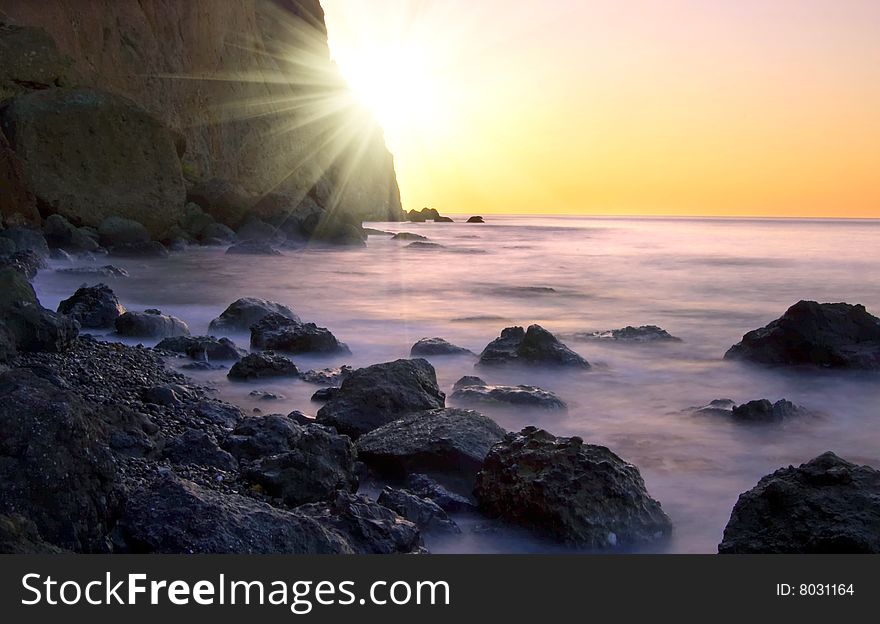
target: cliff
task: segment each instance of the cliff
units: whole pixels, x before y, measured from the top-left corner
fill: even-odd
[[[67,59],[56,61],[46,54],[36,82],[46,79],[60,85],[102,89],[134,101],[186,142],[181,161],[188,189],[202,181],[220,179],[240,186],[256,205],[266,194],[279,194],[295,204],[310,195],[326,207],[369,219],[399,219],[400,199],[392,160],[377,124],[355,104],[329,55],[323,11],[317,0],[1,0],[0,23],[43,28]],[[31,77],[12,84],[31,86]]]

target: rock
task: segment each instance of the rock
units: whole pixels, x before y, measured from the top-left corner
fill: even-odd
[[[157,311],[134,312],[128,311],[117,318],[115,322],[116,332],[121,336],[135,338],[161,338],[190,335],[189,328],[183,321],[176,317],[162,314]]]
[[[218,339],[212,336],[193,337],[189,336],[176,336],[163,339],[153,348],[160,350],[183,354],[194,360],[210,362],[211,361],[237,361],[246,356],[248,352],[239,348],[228,338],[222,338]]]
[[[82,232],[61,215],[53,214],[46,219],[43,225],[43,231],[49,247],[55,249],[61,249],[72,252],[88,252],[95,251],[99,246],[98,242]]]
[[[283,395],[271,392],[258,390],[254,390],[249,393],[250,397],[256,398],[262,401],[272,401],[281,400],[287,398]]]
[[[450,409],[436,409],[408,415],[363,435],[357,442],[358,453],[361,460],[380,473],[399,478],[411,473],[427,473],[433,476],[440,474],[446,479],[452,479],[472,485],[474,479],[491,447],[504,437],[505,431],[490,419],[472,410]]]
[[[392,236],[392,240],[417,241],[429,241],[428,237],[414,233],[408,232],[400,232]]]
[[[0,57],[4,61],[0,71],[0,93],[4,98],[17,93],[23,93],[29,90],[57,87],[67,84],[71,76],[71,60],[60,53],[54,41],[44,29],[3,23],[0,32]]]
[[[313,393],[311,400],[312,402],[323,403],[330,401],[337,396],[339,392],[339,388],[335,387],[328,387],[326,388],[322,388]]]
[[[731,415],[734,420],[742,422],[757,423],[779,423],[790,419],[811,415],[811,412],[787,400],[783,399],[773,403],[766,399],[752,401],[732,408]]]
[[[114,326],[116,319],[127,311],[120,303],[112,289],[102,283],[93,287],[81,287],[69,298],[61,301],[58,307],[58,313],[63,314],[77,321],[81,327],[90,328],[104,328]]]
[[[201,234],[200,240],[204,243],[207,241],[217,241],[218,244],[229,244],[234,243],[237,239],[235,232],[226,225],[219,223],[211,223],[205,227]]]
[[[415,343],[411,349],[410,356],[427,356],[450,355],[475,355],[473,352],[465,348],[454,345],[443,339],[435,337],[436,338],[424,338]]]
[[[335,427],[339,432],[355,437],[387,424],[409,413],[444,407],[445,396],[438,387],[434,368],[424,359],[414,359],[378,364],[354,371],[342,384],[337,394],[317,412],[317,419],[319,423]]]
[[[225,471],[233,471],[237,469],[237,463],[231,454],[221,449],[214,438],[208,433],[192,429],[188,429],[182,434],[168,441],[165,446],[163,456],[174,464],[187,466],[192,465],[210,467]]]
[[[111,265],[105,265],[100,267],[92,267],[88,266],[56,269],[57,273],[76,275],[102,277],[129,277],[129,273],[124,269]]]
[[[73,262],[73,257],[67,252],[62,249],[56,249],[51,249],[50,255],[50,259],[61,262],[66,262],[68,263]]]
[[[251,326],[251,344],[253,348],[294,353],[351,353],[344,343],[339,342],[336,338],[328,329],[319,327],[313,323],[303,323],[280,314],[271,313]]]
[[[15,242],[11,240],[6,238],[0,237],[0,258],[6,257],[15,253],[17,248]]]
[[[242,495],[215,492],[172,475],[163,475],[130,493],[116,537],[126,551],[136,553],[203,554],[352,554],[355,550],[342,535],[308,515],[280,510]]]
[[[272,243],[282,242],[286,238],[282,232],[276,227],[268,224],[258,219],[251,219],[237,230],[237,240],[244,242],[258,241]]]
[[[201,240],[207,237],[204,232],[210,227],[216,224],[214,218],[204,212],[200,206],[192,202],[187,202],[178,218],[178,227],[185,233],[187,237],[193,240]]]
[[[103,439],[101,420],[81,399],[51,379],[41,377],[31,368],[18,368],[0,373],[0,474],[0,514],[21,514],[32,520],[43,539],[61,548],[83,552],[106,552],[108,548],[105,537],[111,522],[115,494],[116,464]]]
[[[434,219],[435,223],[454,223],[454,221],[452,218],[444,216],[440,216]]]
[[[880,368],[880,319],[868,313],[864,306],[841,303],[819,303],[811,301],[801,301],[788,309],[783,316],[764,327],[745,334],[741,342],[733,346],[725,355],[725,359],[736,359],[771,365],[811,365],[836,368],[873,369]]]
[[[269,352],[253,353],[245,356],[231,368],[227,376],[231,381],[242,381],[286,377],[298,377],[298,370],[294,363],[286,357]]]
[[[263,241],[248,241],[235,244],[227,249],[226,253],[234,255],[254,255],[277,256],[283,256],[282,252],[274,248],[271,243]]]
[[[38,202],[45,210],[60,214],[73,223],[98,227],[107,217],[120,216],[142,223],[155,237],[174,220],[176,213],[183,205],[185,192],[180,163],[171,133],[150,115],[129,100],[107,92],[91,89],[59,89],[53,88],[18,95],[7,102],[0,116],[0,122],[13,150],[20,155],[26,179]]]
[[[242,188],[230,181],[214,178],[196,185],[190,190],[187,196],[187,201],[196,204],[208,215],[218,222],[232,228],[237,228],[244,220],[253,202]]]
[[[46,268],[46,264],[44,260],[32,250],[25,250],[21,251],[17,251],[6,257],[0,257],[0,267],[8,267],[17,271],[30,280],[35,277],[40,269]]]
[[[237,459],[243,462],[251,462],[262,458],[285,453],[295,448],[305,435],[301,428],[296,422],[283,415],[274,414],[263,416],[242,418],[221,445]]]
[[[695,414],[701,415],[720,416],[731,416],[733,409],[736,405],[734,401],[730,399],[716,399],[704,406],[690,408],[690,411]]]
[[[415,473],[408,475],[406,482],[407,489],[418,497],[431,500],[445,511],[453,513],[460,512],[476,512],[476,504],[466,497],[449,490],[428,475]]]
[[[437,243],[420,241],[416,241],[407,245],[406,248],[411,249],[434,250],[443,249],[446,248],[442,245]]]
[[[61,554],[66,552],[44,541],[35,524],[23,516],[17,514],[9,515],[0,514],[0,553],[5,554],[31,555],[38,554]]]
[[[168,384],[146,388],[143,392],[143,398],[145,402],[163,406],[177,408],[182,404],[183,399],[189,396],[188,390],[182,386]]]
[[[194,413],[201,421],[211,423],[223,429],[231,429],[244,417],[240,409],[236,406],[218,401],[214,400],[203,400],[196,405]]]
[[[434,502],[428,499],[421,498],[410,492],[385,486],[379,496],[376,503],[393,511],[402,517],[412,522],[425,534],[461,534],[460,528],[450,519],[446,512]]]
[[[6,340],[13,344],[18,352],[43,352],[60,353],[68,350],[75,343],[78,333],[78,323],[74,320],[42,308],[39,304],[27,302],[18,302],[3,308],[2,323],[5,327]]]
[[[41,258],[48,258],[50,254],[49,248],[43,234],[38,230],[27,227],[16,226],[4,230],[0,230],[0,238],[4,238],[11,241],[15,244],[15,252],[31,251]]]
[[[367,236],[390,236],[388,237],[394,236],[394,233],[387,231],[373,228],[365,227],[364,226],[363,231]]]
[[[307,371],[301,374],[301,379],[308,383],[321,385],[338,386],[353,372],[353,367],[344,365],[338,368],[329,368],[318,370],[313,370]]]
[[[538,325],[531,325],[526,332],[522,327],[510,327],[503,330],[500,337],[491,342],[481,353],[478,366],[492,366],[513,363],[519,363],[534,366],[556,366],[589,369],[590,365],[587,361],[558,340],[549,332]]]
[[[300,322],[299,318],[290,308],[279,303],[256,298],[241,298],[229,305],[220,316],[212,321],[209,326],[209,331],[218,333],[227,332],[249,331],[251,326],[272,313],[278,314],[292,320]]]
[[[524,385],[514,386],[489,386],[484,383],[481,385],[475,382],[473,377],[464,377],[455,384],[454,393],[450,396],[451,400],[466,403],[506,404],[521,407],[531,407],[543,409],[566,409],[567,405],[553,393],[537,387]]]
[[[671,335],[665,330],[657,326],[651,325],[647,325],[638,327],[628,326],[624,328],[600,332],[578,333],[573,335],[574,338],[580,340],[593,340],[607,342],[636,343],[675,342],[682,342],[681,339]]]
[[[112,247],[118,245],[145,243],[150,241],[150,235],[146,228],[139,222],[116,216],[110,216],[103,220],[98,226],[98,232],[101,244],[107,247]]]
[[[109,255],[113,257],[130,258],[164,258],[170,255],[169,251],[161,242],[155,241],[149,241],[145,242],[141,242],[123,243],[113,246]]]
[[[627,547],[661,540],[671,533],[671,522],[657,501],[650,497],[637,468],[625,462],[605,447],[585,444],[579,437],[557,438],[548,432],[529,426],[520,432],[508,434],[488,455],[476,481],[475,494],[482,512],[490,517],[499,518],[549,536],[572,546],[591,548]]]
[[[465,222],[470,223],[485,223],[483,217],[479,216],[472,216]]]
[[[813,554],[818,553],[880,553],[880,472],[868,466],[858,466],[828,452],[798,467],[783,468],[761,479],[754,488],[742,494],[734,507],[717,552],[724,554],[767,553]]]
[[[195,361],[191,362],[187,362],[179,367],[183,370],[196,371],[214,371],[225,370],[228,366],[213,364],[206,361]]]
[[[488,386],[488,383],[478,376],[462,376],[454,385],[454,390],[470,387],[483,387]]]
[[[407,214],[407,219],[412,222],[439,221],[443,219],[437,210],[435,209],[425,207],[420,211],[410,210]]]
[[[292,420],[299,425],[304,426],[312,425],[316,424],[314,417],[309,416],[297,410],[289,413],[287,417]]]
[[[297,509],[298,512],[319,521],[321,525],[344,536],[353,551],[359,554],[372,554],[419,553],[424,551],[420,533],[416,525],[402,518],[392,511],[363,497],[341,492],[332,502],[306,505]]]
[[[22,303],[39,304],[34,289],[23,273],[11,267],[0,267],[0,310],[17,303]]]
[[[279,499],[289,507],[326,500],[341,490],[355,492],[358,480],[353,471],[355,456],[350,440],[331,433],[319,427],[313,425],[306,427],[308,434],[301,441],[299,447],[287,452],[260,459],[248,465],[243,472],[245,478],[263,488],[266,493]],[[319,441],[320,436],[326,440]]]
[[[40,224],[41,218],[33,194],[29,189],[25,178],[22,164],[20,159],[11,148],[4,134],[0,130],[0,188],[4,190],[0,195],[0,224],[31,225],[36,226]],[[4,87],[0,78],[0,101],[2,101]],[[6,58],[6,52],[0,49],[0,58]],[[0,239],[4,241],[9,239]]]

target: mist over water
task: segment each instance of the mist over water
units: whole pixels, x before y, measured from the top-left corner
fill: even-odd
[[[880,222],[675,219],[609,219],[570,217],[489,217],[487,224],[369,224],[380,229],[421,233],[444,248],[415,249],[384,236],[371,236],[365,249],[314,248],[286,252],[284,257],[225,256],[222,249],[198,248],[158,261],[107,260],[130,271],[130,279],[105,279],[130,311],[155,307],[186,320],[194,336],[207,333],[208,322],[238,297],[253,296],[285,303],[304,319],[329,328],[352,349],[352,357],[292,357],[301,370],[346,364],[362,366],[409,356],[410,346],[421,337],[439,336],[478,352],[506,326],[539,323],[557,335],[647,324],[659,325],[684,341],[666,344],[612,344],[564,340],[595,366],[589,372],[530,369],[474,369],[475,357],[431,357],[444,392],[462,375],[478,374],[491,383],[536,385],[555,392],[570,405],[567,412],[479,408],[509,431],[536,424],[558,435],[579,435],[589,443],[603,444],[639,467],[649,490],[674,521],[675,533],[662,552],[714,552],[737,496],[776,468],[806,461],[830,449],[848,460],[880,466],[880,374],[772,369],[721,360],[724,352],[746,332],[769,323],[799,299],[865,304],[871,313],[880,314],[879,252]],[[316,412],[320,406],[309,401],[317,387],[300,381],[232,385],[220,371],[190,374],[199,383],[214,386],[219,397],[263,413]],[[749,426],[684,411],[717,398],[790,400],[825,415],[779,426]],[[518,531],[499,529],[473,531],[471,525],[485,522],[463,518],[463,536],[441,542],[426,540],[434,552],[542,552],[555,547]],[[52,309],[84,282],[83,277],[42,271],[34,283],[42,304]],[[248,396],[255,389],[284,394],[283,400],[267,402]],[[248,345],[247,335],[232,336],[240,346]]]

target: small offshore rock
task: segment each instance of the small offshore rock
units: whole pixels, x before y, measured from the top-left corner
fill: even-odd
[[[252,326],[270,314],[278,314],[294,321],[301,322],[300,318],[288,307],[280,303],[249,297],[237,300],[228,306],[220,316],[210,322],[209,328],[211,332],[221,333],[225,331],[249,331]]]
[[[82,327],[100,329],[114,326],[116,319],[126,312],[111,288],[102,283],[92,287],[81,287],[69,298],[61,301],[58,307],[58,312],[76,320]]]
[[[475,355],[473,352],[467,349],[453,344],[439,337],[432,338],[422,338],[412,346],[410,355],[415,357],[426,356],[453,355]]]
[[[286,357],[270,352],[248,354],[244,357],[231,368],[227,376],[230,380],[241,381],[287,377],[297,377],[299,373],[295,364]]]
[[[189,329],[185,322],[176,317],[162,314],[156,310],[149,310],[142,312],[126,312],[117,318],[115,322],[116,332],[121,336],[135,338],[161,338],[190,335]]]
[[[271,313],[251,326],[251,344],[252,348],[293,353],[350,353],[348,347],[339,341],[327,328],[319,327],[313,323],[303,323],[276,313]]]
[[[216,361],[238,361],[248,353],[244,350],[239,348],[228,338],[222,338],[218,339],[212,336],[201,336],[197,337],[187,336],[177,336],[164,339],[153,348],[160,350],[183,354],[192,359],[205,362]]]
[[[455,390],[449,399],[464,403],[504,404],[521,407],[531,407],[543,409],[567,409],[567,404],[553,393],[537,387],[524,385],[514,386],[501,386],[479,385],[471,381],[472,378],[466,377],[455,384]]]
[[[491,366],[515,363],[530,365],[555,366],[589,369],[590,365],[586,360],[563,344],[548,331],[538,325],[531,325],[527,331],[520,327],[510,327],[503,330],[500,337],[491,342],[481,353],[478,366]]]

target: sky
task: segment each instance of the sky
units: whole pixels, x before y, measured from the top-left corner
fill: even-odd
[[[323,0],[332,55],[357,96],[380,120],[395,161],[405,209],[433,206],[443,213],[539,213],[817,217],[880,217],[880,0]]]

